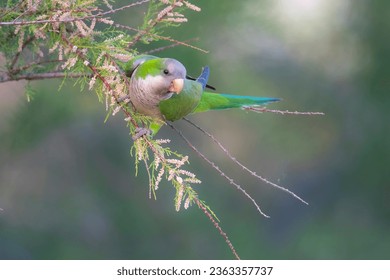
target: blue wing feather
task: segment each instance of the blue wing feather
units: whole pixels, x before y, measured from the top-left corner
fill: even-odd
[[[202,85],[203,90],[205,90],[205,89],[207,85],[208,80],[210,72],[210,70],[208,66],[205,66],[202,70],[202,72],[198,78],[195,80],[198,82]]]

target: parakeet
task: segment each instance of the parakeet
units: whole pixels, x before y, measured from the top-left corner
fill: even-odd
[[[186,69],[182,63],[175,59],[171,58],[160,58],[149,55],[143,55],[134,58],[125,64],[124,68],[126,75],[130,77],[129,99],[137,112],[150,117],[156,120],[145,130],[140,129],[137,138],[148,132],[153,136],[157,133],[161,126],[167,121],[176,121],[190,114],[215,110],[235,108],[243,108],[247,106],[263,106],[272,102],[281,100],[276,98],[245,96],[217,93],[205,91],[206,88],[214,88],[207,84],[209,75],[209,69],[207,66],[203,68],[201,75],[196,79],[187,75]]]

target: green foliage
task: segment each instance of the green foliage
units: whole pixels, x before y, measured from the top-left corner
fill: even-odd
[[[63,77],[65,82],[68,77],[76,78],[74,85],[82,89],[87,88],[95,91],[100,102],[104,102],[108,117],[122,111],[130,131],[130,135],[134,135],[137,128],[153,121],[151,118],[137,114],[133,109],[128,98],[129,81],[120,65],[137,54],[135,44],[147,44],[153,41],[162,40],[160,34],[166,27],[178,25],[186,20],[182,12],[187,9],[198,10],[198,8],[186,1],[138,1],[114,10],[107,1],[90,0],[86,1],[60,1],[54,0],[32,1],[24,1],[8,0],[0,10],[0,20],[4,26],[0,30],[0,40],[5,43],[0,45],[0,52],[5,55],[7,74],[4,79],[14,80],[21,79],[38,79]],[[155,198],[160,181],[164,178],[172,183],[175,189],[175,206],[178,211],[183,200],[186,209],[198,196],[192,188],[191,184],[200,182],[193,173],[182,168],[188,161],[188,157],[162,146],[170,140],[156,140],[142,137],[134,141],[131,154],[135,157],[137,174],[139,161],[144,163],[149,175],[150,191]],[[143,21],[139,29],[121,25],[108,17],[116,12],[143,4],[149,2]],[[31,100],[33,90],[29,86],[26,90],[27,99]],[[103,6],[107,6],[111,10],[103,11]]]
[[[184,200],[184,208],[187,209],[192,202],[197,198],[197,194],[190,184],[198,184],[202,182],[191,172],[182,168],[182,166],[188,163],[188,156],[184,156],[172,150],[168,147],[163,147],[162,144],[170,143],[170,139],[145,140],[145,138],[138,138],[134,143],[131,151],[136,160],[136,167],[142,161],[144,162],[148,172],[150,187],[150,191],[156,199],[156,195],[155,191],[159,188],[160,183],[164,176],[167,181],[171,181],[176,190],[175,201],[176,210],[179,211],[182,203]],[[152,150],[152,156],[149,151]],[[152,148],[149,150],[150,144]]]

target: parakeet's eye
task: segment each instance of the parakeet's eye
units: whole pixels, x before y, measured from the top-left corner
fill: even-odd
[[[169,75],[169,70],[168,69],[164,69],[163,72],[163,73],[167,75],[168,73]]]

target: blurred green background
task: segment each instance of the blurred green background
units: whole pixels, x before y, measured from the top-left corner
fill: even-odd
[[[283,98],[283,102],[273,104],[268,108],[307,111],[323,111],[325,116],[285,116],[269,113],[259,114],[238,110],[204,113],[190,118],[217,137],[238,159],[258,173],[294,191],[310,203],[307,207],[290,196],[253,178],[236,166],[207,138],[184,122],[177,122],[176,126],[227,173],[236,179],[258,202],[271,219],[263,218],[245,197],[193,153],[168,126],[158,136],[172,139],[171,145],[181,152],[190,156],[190,169],[204,181],[195,188],[216,213],[240,256],[245,259],[390,259],[390,146],[389,115],[390,74],[389,5],[387,0],[286,0],[210,1],[192,1],[203,9],[201,13],[186,11],[189,22],[178,28],[167,30],[165,34],[181,40],[200,38],[195,44],[210,51],[207,55],[183,46],[163,51],[158,55],[177,58],[185,64],[190,75],[197,76],[204,64],[211,67],[210,83],[221,92]],[[23,90],[24,82],[0,84],[0,209],[0,259],[233,259],[225,242],[210,222],[196,206],[176,213],[173,200],[174,190],[168,182],[161,183],[156,201],[148,198],[147,175],[142,167],[137,178],[129,151],[132,142],[122,116],[118,115],[104,123],[106,113],[93,92],[80,93],[71,80],[58,92],[59,81],[43,81],[30,83],[36,93],[33,102],[27,103]],[[121,21],[136,27],[144,9],[135,9],[132,17],[127,13],[119,14]],[[170,43],[160,43],[138,47],[141,52]],[[129,1],[116,1],[117,7]]]

